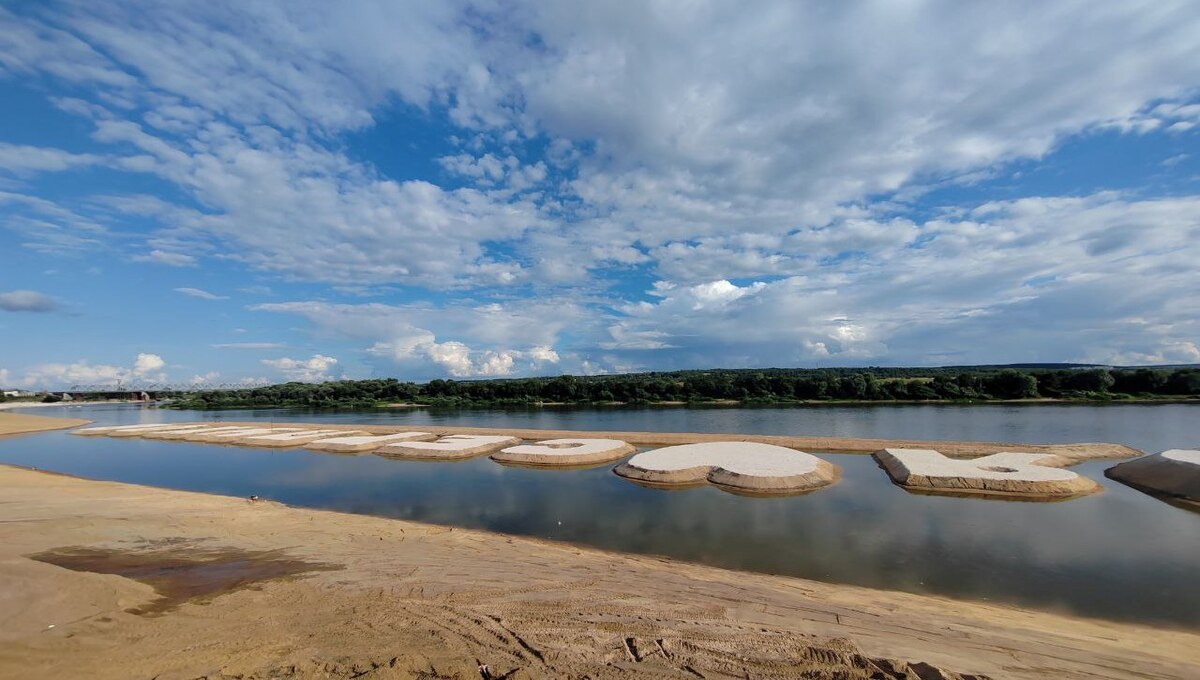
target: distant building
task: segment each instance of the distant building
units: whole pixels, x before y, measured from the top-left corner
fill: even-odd
[[[4,397],[10,398],[31,397],[36,395],[33,391],[19,390],[4,390],[2,393]]]
[[[62,401],[74,401],[74,397],[68,393],[63,392],[61,396]]]

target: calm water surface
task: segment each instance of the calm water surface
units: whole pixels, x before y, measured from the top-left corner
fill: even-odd
[[[1195,578],[1200,561],[1200,513],[1181,509],[1103,478],[1104,460],[1072,468],[1104,485],[1104,493],[1062,503],[1011,502],[914,495],[893,486],[869,456],[821,454],[844,470],[838,485],[800,497],[762,499],[739,497],[708,487],[674,491],[647,489],[615,477],[608,466],[575,472],[502,467],[484,458],[456,463],[396,461],[370,455],[354,456],[130,439],[82,438],[59,432],[0,439],[0,461],[97,478],[243,496],[256,494],[288,503],[557,539],[623,551],[659,554],[720,566],[907,591],[1006,602],[1042,609],[1200,629],[1200,591]],[[891,406],[859,407],[669,409],[406,411],[313,412],[298,410],[179,412],[119,406],[44,408],[29,413],[90,418],[101,424],[194,420],[246,420],[675,431],[1054,442],[1102,441],[1124,443],[1146,451],[1200,447],[1200,405]]]

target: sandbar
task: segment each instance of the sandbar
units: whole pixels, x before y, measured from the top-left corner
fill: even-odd
[[[327,429],[364,431],[373,434],[388,434],[410,430],[415,427],[443,436],[460,434],[508,436],[531,441],[568,438],[596,438],[621,440],[637,447],[655,447],[708,442],[755,442],[808,451],[870,454],[885,448],[934,449],[951,458],[975,458],[986,455],[1014,450],[1053,454],[1065,465],[1092,459],[1121,459],[1141,456],[1144,452],[1121,444],[1093,443],[1052,444],[890,439],[807,436],[621,431],[549,430],[526,428],[473,427],[415,424],[392,426],[371,424],[287,423],[296,426]],[[253,422],[225,422],[230,425],[262,426]]]
[[[535,466],[585,466],[609,463],[622,459],[636,451],[635,447],[623,441],[612,439],[574,438],[541,440],[533,444],[524,444],[506,448],[489,456],[492,460],[502,463]]]
[[[435,440],[439,437],[433,433],[412,431],[385,435],[374,435],[342,436],[326,439],[322,439],[305,444],[305,448],[321,451],[344,453],[350,453],[369,452],[389,444],[407,441],[430,441]]]
[[[188,433],[183,437],[183,441],[209,443],[222,442],[248,436],[294,432],[300,431],[305,428],[271,427],[254,427],[232,426],[225,428],[218,428],[218,430],[205,430]]]
[[[720,569],[649,556],[622,555],[573,545],[389,519],[287,507],[274,503],[97,481],[0,466],[0,677],[127,677],[365,678],[754,677],[758,678],[847,677],[963,678],[978,673],[995,678],[1192,678],[1200,660],[1200,635],[1194,632],[1074,617],[1011,607]],[[188,582],[156,587],[112,572],[99,557],[108,554],[112,563],[216,562],[219,556],[248,556],[261,580],[188,589]],[[93,571],[54,565],[46,554],[92,556]]]
[[[227,443],[248,446],[274,448],[281,448],[299,446],[315,440],[351,434],[338,430],[325,429],[317,430],[307,430],[301,429],[296,431],[286,432],[276,432],[265,434],[238,437],[227,441]],[[356,431],[352,434],[367,434]]]
[[[688,486],[707,482],[728,491],[761,494],[786,494],[807,492],[832,484],[840,478],[840,469],[826,461],[801,451],[755,442],[707,442],[695,444],[672,446],[639,453],[613,470],[617,475],[638,482],[664,486]]]
[[[113,426],[102,426],[92,427],[74,430],[69,434],[80,436],[98,436],[102,435],[109,436],[116,432],[123,432],[148,431],[158,429],[167,429],[178,427],[180,423],[151,423],[147,424],[137,424]]]
[[[171,423],[160,427],[156,425],[143,427],[115,428],[109,431],[101,432],[102,436],[121,438],[139,438],[158,433],[175,432],[182,433],[210,429],[213,425],[206,423]]]
[[[92,421],[84,419],[73,419],[49,417],[10,413],[0,413],[0,436],[66,429],[84,425]]]
[[[235,426],[222,426],[219,424],[214,424],[208,427],[198,428],[192,427],[184,428],[152,430],[139,435],[141,437],[146,439],[167,440],[184,440],[191,436],[199,436],[225,433],[234,430],[241,430],[242,428]]]
[[[456,460],[470,458],[495,452],[503,448],[520,443],[518,439],[510,436],[480,435],[449,435],[434,441],[419,441],[394,443],[378,449],[374,453],[385,457],[434,460]]]
[[[1054,466],[1063,464],[1051,454],[1019,452],[1002,452],[971,460],[951,459],[934,450],[889,448],[874,453],[875,458],[895,483],[909,490],[934,493],[1024,498],[1066,499],[1094,493],[1102,489],[1098,483],[1071,471]]]

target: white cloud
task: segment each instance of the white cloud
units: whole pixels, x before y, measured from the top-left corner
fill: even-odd
[[[0,168],[21,175],[39,172],[49,172],[60,171],[97,164],[103,160],[100,156],[89,154],[77,154],[53,148],[12,144],[0,141]]]
[[[273,368],[282,374],[287,380],[303,382],[317,382],[326,381],[331,379],[329,372],[338,362],[337,358],[316,354],[308,359],[298,359],[286,358],[260,360],[261,364]]]
[[[41,253],[70,254],[104,249],[117,239],[138,238],[135,260],[190,267],[199,253],[292,281],[319,281],[362,293],[404,287],[487,295],[428,305],[343,305],[305,301],[254,308],[306,317],[318,332],[355,341],[373,356],[414,371],[466,376],[631,366],[889,361],[1054,360],[1077,356],[1182,357],[1197,331],[1195,304],[1179,292],[1196,290],[1197,199],[1096,194],[910,208],[933,187],[997,177],[1013,159],[1042,159],[1066,140],[1095,132],[1161,135],[1178,143],[1200,119],[1194,63],[1200,63],[1200,13],[1189,3],[858,4],[760,3],[751,11],[726,4],[480,3],[195,3],[179,9],[134,1],[120,5],[83,3],[31,13],[0,8],[0,69],[26,79],[40,73],[73,89],[55,105],[94,124],[95,155],[9,144],[0,155],[28,172],[103,164],[170,184],[172,198],[85,195],[69,201],[0,190],[3,225]],[[451,125],[453,151],[434,152],[448,183],[389,178],[351,152],[346,132],[366,129],[399,108]],[[659,281],[626,301],[605,288],[631,271]],[[114,228],[130,218],[156,225],[148,236]],[[223,297],[188,287],[178,291],[208,299]]]
[[[132,260],[140,262],[154,263],[177,267],[192,267],[196,265],[196,258],[186,254],[155,249],[146,254],[133,256]]]
[[[17,290],[0,293],[0,310],[12,312],[31,312],[38,313],[55,311],[58,307],[58,302],[52,297],[35,291],[25,290]]]
[[[211,385],[216,379],[220,377],[220,373],[215,371],[211,371],[206,373],[193,375],[189,381],[192,386]]]
[[[229,299],[228,296],[220,296],[201,289],[186,287],[182,287],[180,288],[174,288],[175,291],[187,296],[208,300],[224,300]]]
[[[27,371],[18,382],[23,387],[51,389],[63,389],[78,385],[114,386],[120,384],[128,386],[166,382],[167,374],[161,371],[167,365],[160,355],[148,353],[139,353],[135,358],[132,367],[125,367],[106,364],[93,364],[83,359],[73,363],[47,363],[38,365]]]
[[[251,310],[300,315],[312,322],[323,336],[331,335],[365,343],[368,356],[386,360],[384,371],[390,373],[397,367],[405,369],[410,377],[463,377],[525,374],[563,363],[563,358],[555,348],[560,333],[567,329],[586,335],[590,326],[585,307],[572,300],[546,299],[507,304],[430,306],[426,305],[401,306],[372,303],[357,305],[337,304],[315,301],[252,305]],[[579,359],[571,358],[570,366],[576,366]]]
[[[159,370],[166,366],[165,362],[159,355],[146,353],[139,353],[136,357],[132,371],[134,375],[143,376]]]

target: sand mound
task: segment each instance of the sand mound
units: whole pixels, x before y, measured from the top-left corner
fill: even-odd
[[[1105,476],[1147,493],[1168,496],[1193,503],[1200,503],[1200,451],[1173,449],[1150,456],[1120,464],[1106,470]]]
[[[1078,474],[1055,466],[1063,463],[1050,454],[1004,452],[970,460],[951,459],[934,450],[889,448],[873,454],[895,483],[909,490],[968,495],[996,495],[1029,498],[1068,498],[1100,491],[1100,486],[1093,481]]]
[[[280,448],[298,446],[320,439],[353,435],[364,435],[368,433],[359,431],[347,431],[328,429],[324,430],[301,430],[290,432],[278,432],[267,434],[248,436],[242,436],[235,439],[228,440],[228,443],[248,446],[272,448]]]
[[[369,452],[389,444],[407,441],[431,441],[437,439],[437,435],[425,432],[404,432],[395,434],[383,435],[342,436],[326,439],[321,439],[305,444],[305,448],[321,451],[347,453]]]
[[[81,436],[96,436],[100,435],[111,436],[118,436],[119,433],[124,433],[129,432],[133,433],[145,431],[160,430],[170,429],[179,426],[178,424],[166,423],[159,423],[155,424],[142,424],[118,426],[107,426],[84,428],[73,431],[71,434]]]
[[[804,492],[831,484],[841,476],[837,467],[810,454],[773,445],[749,442],[711,442],[667,447],[638,454],[614,470],[616,474],[634,481],[662,486],[685,486],[707,482],[729,491],[759,494],[782,494]]]
[[[144,432],[138,435],[142,438],[158,440],[183,440],[190,436],[199,436],[209,434],[218,434],[224,432],[228,432],[237,428],[229,426],[210,425],[202,428],[185,427],[170,429],[160,429]]]
[[[613,462],[627,456],[637,450],[633,446],[623,441],[612,439],[566,438],[543,440],[533,444],[520,445],[507,448],[492,455],[490,459],[503,463],[542,466],[570,466],[593,465]]]
[[[518,444],[520,440],[514,437],[481,435],[451,435],[432,442],[403,442],[379,448],[375,453],[382,456],[400,458],[442,460],[463,459],[492,453],[506,447]]]
[[[243,437],[292,432],[300,432],[306,428],[247,427],[243,426],[230,426],[230,427],[212,431],[208,430],[196,431],[185,434],[182,439],[189,442],[226,442]]]

